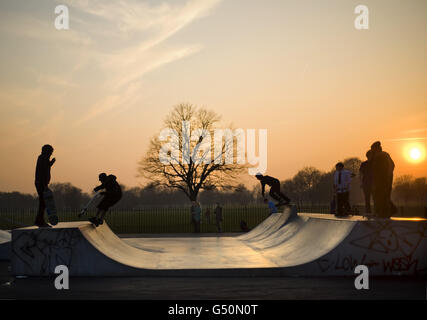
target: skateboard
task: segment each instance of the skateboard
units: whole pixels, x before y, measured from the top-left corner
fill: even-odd
[[[96,193],[89,201],[86,205],[80,212],[78,215],[78,217],[80,217],[86,213],[91,204],[102,196],[102,194],[100,193]]]
[[[45,202],[47,214],[48,214],[48,220],[50,224],[55,225],[58,223],[59,219],[58,219],[56,207],[53,195],[53,193],[49,188],[45,188],[47,189],[43,192],[43,197]]]

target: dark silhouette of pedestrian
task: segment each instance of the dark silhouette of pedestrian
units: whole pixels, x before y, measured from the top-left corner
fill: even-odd
[[[247,225],[246,221],[242,220],[241,219],[240,226],[241,231],[246,232],[250,231],[250,230]]]
[[[196,233],[200,233],[201,215],[201,208],[198,202],[196,201],[192,201],[191,212],[192,222],[194,226],[194,232]]]
[[[222,223],[223,219],[222,208],[218,202],[217,205],[214,211],[216,223],[217,231],[219,233],[223,232],[222,231]]]
[[[108,175],[105,173],[100,173],[99,176],[100,185],[94,188],[94,192],[97,192],[101,190],[106,190],[100,193],[104,196],[97,207],[97,211],[96,216],[88,219],[96,226],[103,224],[104,218],[109,208],[116,204],[120,200],[122,196],[122,191],[120,186],[116,180],[118,179],[113,174]]]
[[[373,153],[370,149],[366,154],[367,160],[361,163],[359,170],[359,175],[361,183],[361,187],[363,191],[364,195],[365,203],[365,213],[371,214],[371,201],[373,177],[372,168],[372,155]]]
[[[50,225],[46,223],[44,218],[44,214],[46,207],[44,196],[44,192],[48,187],[51,177],[51,168],[57,159],[53,158],[51,161],[50,158],[54,150],[52,146],[47,144],[42,147],[41,153],[38,157],[36,165],[35,176],[35,186],[37,191],[39,203],[38,212],[35,221],[35,225],[39,227],[49,227]]]
[[[274,199],[278,201],[277,206],[284,205],[288,205],[290,202],[290,200],[286,195],[281,192],[280,187],[280,181],[277,179],[273,177],[266,175],[265,176],[260,173],[256,173],[256,177],[261,183],[262,191],[262,195],[264,199],[265,197],[265,185],[269,185],[270,186],[270,190],[269,195]]]
[[[392,159],[388,153],[382,150],[381,141],[376,141],[371,145],[372,157],[372,180],[373,178],[372,190],[374,202],[374,209],[376,215],[382,218],[388,218],[397,212],[397,209],[391,200],[391,196],[393,180],[393,173],[395,165]]]
[[[208,226],[209,226],[211,222],[210,221],[211,211],[210,213],[210,208],[206,208],[205,213],[206,222]]]

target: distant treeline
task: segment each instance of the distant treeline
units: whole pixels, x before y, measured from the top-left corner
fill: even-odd
[[[150,184],[143,187],[139,187],[127,188],[122,185],[123,197],[114,208],[121,209],[134,209],[146,207],[160,206],[169,207],[189,206],[190,204],[188,199],[181,191],[162,188]],[[202,191],[199,196],[198,201],[205,205],[213,205],[217,202],[224,204],[229,204],[242,205],[254,203],[255,198],[252,192],[243,185],[239,185],[234,188],[227,188],[223,190],[216,190]],[[70,183],[52,183],[49,187],[53,192],[56,205],[58,209],[81,209],[90,199],[91,195],[74,186]],[[15,192],[6,193],[0,191],[0,208],[34,208],[38,206],[37,194],[32,195]]]
[[[306,167],[298,172],[292,179],[282,181],[282,190],[287,195],[297,204],[301,206],[328,205],[333,197],[333,169],[328,172],[323,172],[313,167]],[[123,188],[123,199],[114,207],[118,209],[134,209],[153,206],[189,206],[189,200],[181,191],[162,188],[149,184],[143,187]],[[210,206],[218,202],[224,205],[248,205],[262,203],[261,188],[257,184],[251,191],[241,183],[239,186],[220,189],[205,190],[200,193],[198,200],[203,206]],[[392,196],[397,205],[408,205],[427,204],[427,178],[414,178],[410,176],[403,176],[395,178]],[[59,209],[79,209],[90,200],[90,195],[69,183],[52,183],[50,187],[54,193],[56,204]],[[0,208],[36,208],[38,204],[36,195],[24,194],[17,192],[0,192]],[[364,200],[358,176],[358,171],[361,162],[357,157],[344,160],[345,167],[357,175],[352,182],[351,195],[350,200],[352,204],[362,204]],[[269,190],[266,186],[266,196]]]

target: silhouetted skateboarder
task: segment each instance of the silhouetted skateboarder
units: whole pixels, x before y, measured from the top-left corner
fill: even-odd
[[[51,192],[48,187],[51,177],[51,168],[57,159],[54,158],[50,160],[50,158],[54,150],[51,145],[46,144],[42,148],[41,154],[38,156],[35,173],[35,185],[37,192],[39,200],[39,205],[38,212],[36,217],[35,224],[39,227],[50,227],[50,225],[45,222],[44,217],[44,212],[46,208],[46,198],[53,203],[53,197],[46,197],[46,195],[51,195]]]
[[[95,217],[89,218],[89,221],[93,223],[96,227],[103,223],[105,215],[109,208],[116,204],[122,197],[122,193],[120,185],[116,182],[116,176],[112,175],[108,175],[102,172],[99,176],[100,185],[94,188],[95,192],[102,190],[101,195],[103,195],[103,199],[100,202],[97,207],[97,213]]]
[[[270,190],[269,195],[274,199],[278,201],[279,202],[275,205],[278,206],[287,205],[290,203],[290,199],[280,191],[280,181],[277,179],[273,177],[266,175],[265,176],[260,173],[256,173],[256,178],[261,182],[262,190],[262,195],[264,198],[265,190],[265,185],[269,185],[270,186]]]

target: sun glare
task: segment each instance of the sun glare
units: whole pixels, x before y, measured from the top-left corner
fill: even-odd
[[[414,148],[410,150],[410,157],[414,160],[418,160],[421,156],[421,152],[418,148]]]
[[[406,159],[410,162],[415,163],[419,163],[425,160],[425,150],[424,146],[420,144],[416,144],[412,143],[405,146],[403,152],[404,150],[404,155]]]

